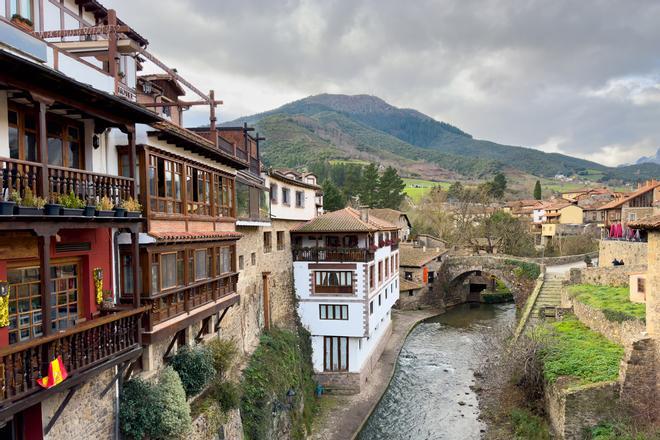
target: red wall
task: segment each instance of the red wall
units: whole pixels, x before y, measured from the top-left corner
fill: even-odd
[[[112,255],[112,238],[110,229],[87,229],[83,230],[69,230],[61,231],[59,235],[61,244],[87,242],[91,243],[91,251],[64,252],[56,253],[55,249],[56,241],[54,238],[51,244],[51,258],[81,257],[82,262],[81,267],[82,272],[81,277],[82,286],[84,290],[84,294],[83,301],[86,319],[91,319],[93,313],[97,311],[96,297],[92,269],[99,267],[103,269],[103,286],[104,290],[113,290]]]

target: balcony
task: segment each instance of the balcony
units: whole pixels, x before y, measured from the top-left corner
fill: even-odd
[[[136,358],[141,354],[140,327],[140,319],[146,308],[143,307],[120,312],[89,321],[56,334],[1,348],[0,355],[0,416],[6,417],[45,398],[49,392],[37,384],[36,380],[47,375],[49,362],[60,356],[68,373],[67,379],[52,389],[60,392],[82,382],[96,373],[130,359]]]
[[[366,262],[373,261],[374,253],[367,249],[359,248],[314,248],[293,248],[293,257],[294,261],[318,262]]]
[[[133,195],[133,179],[129,178],[96,173],[78,169],[74,169],[50,165],[47,166],[47,182],[48,194],[43,194],[44,167],[41,163],[5,158],[0,158],[0,182],[2,193],[8,196],[12,191],[16,191],[23,197],[27,188],[34,194],[44,198],[48,201],[54,201],[59,194],[67,194],[71,192],[89,204],[94,205],[102,197],[108,197],[115,205],[119,205],[122,201]]]
[[[230,298],[237,290],[238,274],[234,273],[196,283],[183,287],[173,289],[163,294],[153,297],[143,298],[142,303],[150,307],[149,311],[146,316],[145,330],[151,334],[158,332],[168,326],[168,321],[174,322],[175,318],[187,315],[196,315],[199,310],[211,304],[222,305],[226,303],[222,299],[232,299],[227,306],[237,301],[237,297]],[[149,341],[153,342],[154,338],[150,335],[145,335]],[[214,308],[203,310],[210,311],[209,315],[215,312]]]

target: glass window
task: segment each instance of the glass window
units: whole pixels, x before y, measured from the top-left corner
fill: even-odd
[[[270,199],[272,204],[277,204],[278,202],[278,185],[276,184],[271,184],[270,189]]]
[[[299,208],[303,208],[305,199],[303,191],[296,191],[295,194],[296,198],[295,203],[296,201],[296,205],[295,206]]]
[[[151,293],[156,294],[160,292],[160,272],[159,267],[160,265],[159,260],[159,256],[156,254],[152,254],[151,259]]]
[[[314,293],[353,293],[353,272],[349,271],[315,271],[315,280]]]
[[[319,315],[321,320],[348,320],[348,305],[337,305],[319,304]]]
[[[200,250],[195,250],[195,281],[203,279],[208,278],[207,257],[207,249],[202,249]]]
[[[236,184],[237,212],[237,218],[250,218],[250,193],[249,186],[238,181]]]
[[[166,254],[161,254],[161,277],[162,281],[161,286],[161,290],[172,288],[177,286],[177,253],[168,253]]]
[[[272,234],[269,230],[263,233],[264,251],[264,253],[270,253],[272,249]]]
[[[324,371],[348,371],[348,338],[344,337],[324,336]]]
[[[75,325],[79,315],[78,298],[79,276],[79,267],[77,263],[72,263],[68,264],[51,266],[51,322],[52,330],[57,331],[65,329]]]
[[[287,188],[282,188],[282,203],[285,205],[290,205],[290,190]]]
[[[12,269],[8,269],[7,274],[10,287],[9,304],[9,343],[11,344],[42,336],[42,315],[40,285],[40,268],[36,266]]]

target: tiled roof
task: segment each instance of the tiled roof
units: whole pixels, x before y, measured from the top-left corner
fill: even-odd
[[[636,197],[654,189],[660,185],[660,181],[658,181],[646,186],[642,187],[631,193],[623,197],[614,200],[602,206],[600,209],[610,209],[617,208],[628,201]]]
[[[238,239],[242,237],[242,234],[237,232],[231,231],[194,232],[175,231],[160,231],[156,232],[149,232],[149,235],[161,242],[182,241],[204,241],[221,240]]]
[[[400,266],[416,267],[420,267],[446,252],[444,249],[416,247],[402,244],[399,249],[400,253]]]
[[[398,224],[399,220],[402,215],[407,218],[406,214],[400,211],[392,209],[386,208],[369,208],[369,214],[393,224]],[[409,220],[406,221],[410,224]]]
[[[168,133],[180,138],[184,139],[189,142],[195,143],[204,147],[216,149],[214,143],[190,130],[181,127],[169,121],[164,120],[159,122],[151,124],[152,127]]]
[[[418,283],[411,281],[404,279],[406,278],[400,277],[399,280],[399,290],[402,291],[407,291],[420,289],[424,287],[423,283]]]
[[[654,215],[652,216],[648,216],[632,222],[628,222],[628,226],[632,228],[646,229],[649,230],[656,230],[660,229],[660,215]]]
[[[370,214],[367,220],[362,220],[360,211],[348,207],[343,209],[326,213],[296,227],[291,230],[293,232],[301,232],[305,233],[310,232],[318,233],[325,232],[366,232],[389,231],[398,230],[399,227],[384,220],[378,218]]]

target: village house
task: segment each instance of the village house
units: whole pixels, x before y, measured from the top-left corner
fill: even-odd
[[[403,243],[399,247],[400,259],[399,275],[400,287],[400,295],[396,307],[402,309],[415,309],[421,306],[428,304],[428,294],[432,292],[434,283],[440,270],[442,263],[442,258],[448,251],[442,247],[436,247],[416,246],[411,244]]]
[[[397,210],[386,208],[370,208],[370,215],[373,215],[388,222],[399,226],[400,230],[400,241],[409,241],[410,235],[412,229],[412,225],[406,213]]]
[[[343,392],[359,392],[378,360],[391,333],[391,308],[399,297],[399,245],[398,226],[370,215],[368,210],[359,211],[351,208],[344,209],[324,214],[291,230],[295,292],[298,299],[298,312],[303,326],[310,332],[313,352],[312,361],[317,380],[324,387]]]
[[[558,235],[574,235],[578,234],[582,231],[582,227],[575,227],[583,224],[583,209],[575,204],[562,200],[545,201],[537,208],[533,212],[533,232],[540,235],[540,239],[542,244]]]
[[[613,224],[621,224],[625,227],[629,223],[645,217],[657,214],[660,209],[660,181],[654,180],[650,180],[639,186],[637,190],[616,199],[600,207],[604,218],[604,226],[608,228]]]

